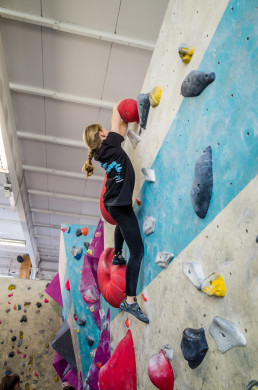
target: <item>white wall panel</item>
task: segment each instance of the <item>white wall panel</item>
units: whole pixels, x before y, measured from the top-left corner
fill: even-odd
[[[50,217],[50,224],[56,225],[60,225],[60,229],[62,224],[78,224],[78,218],[74,217],[59,215],[51,214]],[[67,210],[66,212],[68,212]]]
[[[32,14],[39,15],[41,14],[40,0],[0,0],[0,7],[3,7],[15,10],[22,12],[27,12]]]
[[[72,148],[65,146],[58,145],[47,143],[47,168],[53,168],[59,170],[65,170],[73,172],[82,173],[82,167],[85,161],[85,150],[78,148]]]
[[[103,178],[103,182],[101,181],[95,181],[88,179],[90,180],[87,180],[86,186],[84,194],[84,196],[89,197],[99,198],[101,193],[102,188],[104,180],[104,176]]]
[[[76,214],[80,213],[80,211],[82,206],[82,202],[70,200],[60,199],[53,198],[49,198],[49,209],[52,210],[59,211],[63,211],[71,213],[76,213]]]
[[[11,93],[16,125],[17,131],[24,131],[32,133],[41,134],[45,134],[45,120],[44,101],[44,97],[27,94],[13,92]]]
[[[47,187],[48,178],[47,176],[49,175],[42,173],[38,173],[26,171],[25,173],[26,185],[28,187],[26,188],[39,190],[46,191]]]
[[[33,223],[50,224],[50,218],[49,214],[46,214],[33,212],[32,215]]]
[[[30,207],[33,208],[37,208],[48,209],[49,207],[49,199],[50,198],[36,195],[33,195],[29,194]]]
[[[42,167],[46,167],[47,165],[46,143],[28,140],[21,139],[19,142],[22,154],[22,163],[28,165],[33,165]]]
[[[86,202],[88,203],[83,203],[81,209],[81,214],[88,215],[93,215],[98,216],[100,217],[101,215],[99,203],[92,203]]]

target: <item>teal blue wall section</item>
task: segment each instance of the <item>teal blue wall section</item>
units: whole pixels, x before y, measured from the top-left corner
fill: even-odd
[[[64,284],[66,283],[67,278],[69,278],[70,284],[70,292],[63,287],[63,303],[64,307],[62,312],[65,319],[67,319],[73,302],[74,307],[74,312],[79,316],[77,317],[85,316],[86,320],[86,326],[79,326],[74,319],[74,326],[79,330],[78,337],[81,361],[82,362],[83,376],[85,378],[88,372],[90,366],[93,360],[90,356],[92,349],[97,348],[100,335],[100,332],[89,310],[87,310],[87,306],[82,297],[79,291],[79,287],[81,278],[81,273],[83,265],[84,254],[86,253],[86,249],[83,245],[85,241],[91,242],[96,228],[95,226],[88,226],[89,232],[87,236],[76,237],[76,229],[85,227],[82,225],[70,225],[71,229],[69,235],[67,232],[63,233],[67,260]],[[83,254],[80,260],[77,260],[72,256],[71,251],[73,245],[77,247],[83,247]],[[85,338],[87,334],[94,338],[95,342],[93,346],[89,347]]]

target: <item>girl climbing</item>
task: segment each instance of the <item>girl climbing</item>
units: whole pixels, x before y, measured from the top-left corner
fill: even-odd
[[[1,383],[0,384],[0,390],[19,390],[20,388],[20,379],[19,375],[13,373],[9,375],[5,375],[2,379]]]
[[[138,304],[136,298],[136,290],[140,268],[141,261],[143,256],[144,250],[139,227],[135,214],[132,207],[132,197],[135,178],[133,166],[128,156],[121,146],[127,131],[128,125],[121,117],[118,111],[118,103],[113,109],[111,124],[111,131],[109,131],[99,124],[94,124],[85,128],[83,136],[84,141],[89,150],[88,159],[83,168],[86,173],[87,177],[93,174],[94,167],[92,163],[93,158],[101,163],[101,165],[106,171],[107,176],[106,187],[106,191],[104,195],[104,205],[110,215],[117,223],[114,236],[115,248],[112,264],[117,265],[127,264],[125,260],[122,256],[122,247],[125,240],[130,252],[130,256],[126,268],[126,285],[125,298],[120,305],[121,310],[125,311],[133,315],[142,322],[149,323],[149,319],[144,314]]]

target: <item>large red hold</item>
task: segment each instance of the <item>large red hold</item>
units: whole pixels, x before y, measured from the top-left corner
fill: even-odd
[[[174,376],[172,367],[169,361],[162,350],[157,354],[152,356],[149,361],[148,368],[148,374],[152,383],[159,389],[162,390],[173,390],[174,384]]]
[[[137,101],[133,99],[125,99],[121,101],[118,106],[118,110],[121,117],[125,122],[139,122],[139,116],[138,112]]]
[[[125,337],[120,341],[115,350],[113,354],[106,364],[100,369],[99,374],[99,390],[136,390],[136,366],[134,348],[133,340],[132,335],[130,330],[128,330]]]
[[[106,221],[107,222],[113,225],[116,225],[116,223],[110,215],[106,209],[104,205],[104,200],[103,198],[106,191],[106,186],[107,176],[105,173],[105,176],[104,181],[100,198],[100,207],[101,213],[103,217]]]
[[[116,265],[112,265],[113,253],[114,248],[106,248],[102,253],[99,259],[98,266],[97,275],[99,287],[102,294],[104,298],[110,305],[114,307],[119,308],[120,304],[124,298],[125,288],[125,276],[126,266],[124,265],[120,266]]]

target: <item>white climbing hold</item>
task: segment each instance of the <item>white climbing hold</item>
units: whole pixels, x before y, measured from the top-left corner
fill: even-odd
[[[127,135],[133,147],[136,148],[137,144],[141,141],[141,137],[134,132],[134,131],[130,129],[127,131]]]
[[[201,290],[202,283],[205,278],[201,265],[199,263],[191,262],[183,262],[182,266],[182,270],[183,272],[191,281],[198,290]]]
[[[218,349],[222,354],[231,348],[237,346],[246,346],[246,340],[243,334],[237,325],[221,317],[215,316],[210,326],[209,331],[211,335],[214,339],[218,347]]]
[[[105,316],[105,313],[103,308],[101,309],[99,309],[99,313],[101,320],[103,320]]]
[[[172,360],[174,355],[174,351],[172,347],[168,344],[165,344],[164,347],[164,351],[165,355],[167,358],[168,359],[171,361]]]
[[[153,169],[149,168],[143,168],[141,169],[144,175],[146,181],[151,182],[155,182],[155,171]]]
[[[154,232],[155,228],[155,218],[154,218],[150,216],[149,217],[145,217],[143,225],[143,232],[145,235],[149,235]]]
[[[173,254],[166,252],[158,252],[156,258],[155,263],[159,265],[159,266],[163,268],[167,268],[168,265],[170,261],[174,256]]]

